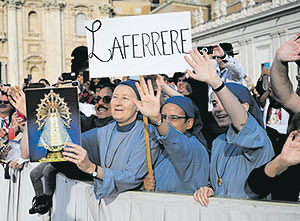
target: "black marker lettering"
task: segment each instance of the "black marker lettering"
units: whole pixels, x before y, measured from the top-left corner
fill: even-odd
[[[92,33],[92,51],[89,55],[89,58],[93,58],[94,57],[102,62],[107,62],[109,61],[111,57],[111,51],[112,50],[108,49],[109,53],[110,51],[109,55],[110,53],[110,58],[107,60],[103,60],[97,56],[94,52],[95,46],[95,32],[96,32],[101,29],[102,24],[100,20],[95,20],[92,24],[92,29],[89,29],[86,25],[85,28]],[[98,27],[96,28],[95,29],[95,25],[97,25],[98,23]]]
[[[175,44],[177,49],[180,55],[181,53],[181,52],[176,41],[177,41],[178,37],[178,33],[177,30],[171,30],[170,33],[171,47],[171,51],[173,55],[174,53],[174,49],[173,45]],[[176,37],[173,41],[173,33],[177,34],[176,35]]]
[[[163,38],[163,34],[169,32],[167,31],[161,31],[161,35],[162,45],[163,55],[172,55],[170,54],[166,54],[165,49],[166,42],[165,42]]]
[[[185,28],[187,29],[182,29],[180,30],[181,38],[182,54],[183,53],[188,54],[188,52],[185,52],[184,49],[184,42],[187,41],[183,39],[183,33],[181,32],[189,30],[189,28]]]
[[[125,37],[130,37],[130,35],[124,35],[122,36],[123,46],[123,50],[125,60],[126,58],[126,48],[130,46],[129,45],[125,43]]]
[[[145,46],[146,46],[150,55],[153,56],[153,55],[150,50],[149,47],[150,40],[150,36],[146,33],[143,33],[141,34],[142,38],[143,52],[143,57],[147,56],[145,54]],[[145,43],[144,36],[147,36],[148,38],[148,40],[146,44]]]
[[[111,56],[111,60],[113,60],[115,48],[116,50],[118,48],[120,52],[122,59],[124,59],[124,58],[121,47],[118,41],[117,37],[115,37],[114,40],[112,50]],[[119,46],[114,46],[117,44]]]
[[[153,51],[154,57],[156,55],[155,51],[155,47],[156,47],[159,54],[161,55],[161,53],[158,46],[157,45],[158,40],[159,42],[160,36],[158,32],[151,32],[152,41]],[[158,39],[154,40],[154,34],[156,34],[157,38]]]
[[[137,45],[138,47],[138,44],[135,44],[135,36],[139,36],[139,34],[133,34],[132,36],[132,40],[133,54],[133,58],[143,58],[140,56],[136,56],[135,53],[135,49]]]

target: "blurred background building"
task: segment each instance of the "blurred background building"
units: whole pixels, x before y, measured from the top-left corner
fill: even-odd
[[[5,83],[19,84],[31,73],[34,81],[44,77],[54,83],[61,72],[71,71],[73,55],[79,52],[86,43],[84,25],[84,20],[89,19],[163,13],[185,11],[191,11],[192,36],[193,46],[201,46],[223,42],[229,42],[233,44],[235,52],[239,53],[236,57],[242,64],[247,74],[255,81],[260,75],[261,63],[272,62],[276,49],[284,42],[300,31],[300,0],[294,0],[122,0],[118,1],[112,0],[0,0],[0,47],[1,81]],[[291,74],[295,75],[299,73],[296,65],[290,64]]]

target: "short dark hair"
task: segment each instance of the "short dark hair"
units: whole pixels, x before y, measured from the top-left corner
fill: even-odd
[[[101,91],[103,88],[109,87],[110,88],[112,92],[114,92],[115,86],[115,85],[111,83],[107,83],[105,84],[101,87]]]
[[[185,73],[183,72],[175,72],[173,76],[173,81],[176,85],[178,81],[178,78],[185,76]]]
[[[169,77],[165,74],[159,74],[163,77],[164,81],[167,81],[169,83],[170,82]]]

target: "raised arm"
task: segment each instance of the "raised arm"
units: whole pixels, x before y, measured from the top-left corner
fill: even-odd
[[[15,85],[17,86],[11,87],[10,87],[8,91],[8,95],[11,95],[8,98],[10,102],[20,113],[21,114],[26,117],[26,104],[25,95],[24,93],[19,86]]]
[[[283,172],[289,167],[300,163],[300,137],[297,131],[292,131],[294,132],[291,132],[285,143],[281,153],[273,160],[268,163],[265,168],[265,173],[270,177],[274,177],[279,175]],[[293,137],[295,136],[296,138]]]
[[[136,100],[138,99],[133,99],[136,105],[139,110],[144,116],[148,117],[150,121],[154,124],[161,122],[159,126],[157,126],[158,131],[161,136],[165,136],[169,130],[169,126],[167,122],[162,120],[160,113],[160,100],[161,88],[159,83],[157,84],[158,86],[157,93],[158,94],[154,95],[154,91],[150,80],[149,79],[147,83],[147,85],[143,78],[140,83],[140,84],[136,83],[136,86],[140,95],[141,99],[141,101]]]
[[[213,64],[204,50],[202,55],[195,49],[188,52],[192,58],[192,61],[189,57],[185,56],[185,59],[190,66],[192,67],[195,72],[195,75],[191,70],[187,70],[188,74],[193,78],[200,81],[205,82],[214,89],[219,88],[223,83],[219,76],[218,76],[216,72]],[[241,130],[246,122],[248,118],[247,112],[236,97],[231,93],[229,89],[225,86],[220,91],[215,92],[218,97],[222,103],[225,110],[229,116],[234,126],[237,130]]]
[[[213,49],[213,56],[215,56],[221,59],[222,59],[223,62],[225,67],[231,72],[234,81],[241,81],[244,79],[245,75],[244,69],[242,67],[238,61],[233,57],[225,53],[223,49],[218,45],[212,45]]]
[[[271,69],[271,81],[272,91],[274,98],[286,108],[290,110],[295,113],[300,112],[300,99],[298,95],[294,91],[290,80],[288,76],[288,62],[299,61],[300,59],[300,32],[284,44],[277,50]]]
[[[156,81],[158,85],[160,85],[161,88],[163,92],[165,92],[168,96],[172,97],[170,96],[183,96],[183,95],[174,89],[172,88],[163,81],[163,77],[159,75],[157,75],[157,79]]]
[[[281,153],[275,158],[266,164],[254,169],[248,176],[247,183],[253,192],[260,195],[263,198],[274,191],[279,192],[283,190],[278,189],[278,180],[280,183],[280,187],[293,188],[291,182],[293,182],[293,177],[289,176],[283,175],[283,179],[281,178],[275,178],[280,175],[289,167],[300,163],[300,138],[297,133],[297,131],[292,131],[289,135],[284,145]],[[298,200],[299,191],[294,198]],[[287,197],[288,199],[291,195],[289,193]],[[291,171],[296,171],[292,169]],[[288,173],[294,173],[290,172]]]
[[[10,102],[19,112],[21,114],[25,117],[26,117],[26,106],[25,95],[24,93],[19,86],[14,86],[9,88],[8,93],[10,95],[8,98]],[[23,135],[20,143],[21,157],[25,159],[29,158],[29,151],[28,136],[28,132],[27,123],[25,123],[24,128]]]

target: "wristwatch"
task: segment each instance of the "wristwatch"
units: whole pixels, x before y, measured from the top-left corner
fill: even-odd
[[[95,170],[92,174],[92,177],[95,178],[97,177],[97,165],[95,163]]]
[[[156,127],[159,127],[163,122],[162,118],[157,122],[152,124]]]

